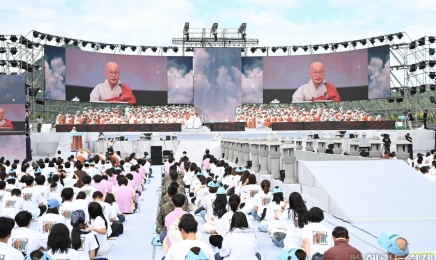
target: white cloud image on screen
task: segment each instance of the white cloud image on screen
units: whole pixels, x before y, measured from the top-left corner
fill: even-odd
[[[65,65],[62,58],[57,57],[50,60],[50,65],[45,59],[45,80],[46,84],[45,89],[45,94],[47,99],[56,100],[65,100]]]
[[[368,98],[370,99],[381,98],[385,98],[390,97],[390,60],[388,60],[383,65],[383,59],[376,57],[371,57],[368,67],[369,80],[368,85]]]
[[[168,60],[168,69],[167,73],[168,77],[168,103],[177,104],[193,104],[193,70],[188,71],[186,64],[179,64],[176,62]]]
[[[6,157],[4,158],[11,161],[15,159],[19,159],[21,161],[26,158],[26,136],[24,135],[0,135],[0,147],[2,147],[2,150],[8,152],[4,152],[1,156],[2,156]]]

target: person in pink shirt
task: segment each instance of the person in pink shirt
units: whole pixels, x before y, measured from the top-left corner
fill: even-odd
[[[119,210],[124,214],[130,214],[135,212],[137,208],[138,205],[135,198],[135,193],[133,189],[129,186],[126,184],[128,184],[128,180],[124,177],[120,177],[118,181],[119,186],[115,189],[114,194],[119,206]],[[132,204],[134,204],[135,208],[132,212]]]
[[[103,175],[102,174],[101,179],[102,177],[101,184],[106,188],[107,192],[112,192],[113,190],[113,183],[108,180],[108,176],[107,175]],[[115,180],[116,182],[116,178],[112,178]]]
[[[203,168],[204,170],[208,170],[210,166],[210,154],[206,154],[206,157],[203,162]]]
[[[133,179],[133,175],[130,173],[129,172],[126,176],[126,177],[128,181],[128,182],[127,186],[131,187],[134,191],[136,195],[136,200],[140,197],[138,196],[142,194],[137,190],[135,181]]]
[[[117,184],[116,175],[115,176],[114,171],[113,169],[109,169],[107,170],[106,171],[107,181],[111,183],[112,185],[113,186]]]
[[[92,186],[98,190],[103,194],[106,194],[108,191],[106,187],[106,186],[101,183],[102,179],[102,176],[98,174],[96,175],[94,175],[93,180],[94,180],[94,184]]]
[[[165,166],[165,174],[169,174],[170,167],[174,164],[174,158],[170,157],[169,157],[167,161],[164,166]]]
[[[171,224],[175,221],[181,216],[187,213],[187,212],[183,210],[183,207],[185,203],[185,196],[181,194],[176,194],[171,198],[175,209],[165,217],[165,225],[167,228],[167,230],[171,230],[170,229]],[[166,235],[165,241],[168,247],[166,248],[169,250],[171,246],[171,242],[168,235],[167,237]]]
[[[139,194],[140,194],[142,190],[141,181],[141,177],[139,173],[138,172],[137,166],[131,166],[131,172],[130,172],[133,176],[133,181],[134,181],[136,185],[136,189]]]

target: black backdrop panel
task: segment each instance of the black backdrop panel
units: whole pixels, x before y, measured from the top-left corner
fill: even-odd
[[[56,132],[68,132],[72,131],[73,127],[76,127],[76,131],[79,132],[89,132],[88,127],[90,125],[70,125],[66,124],[64,125],[56,125]],[[96,131],[94,132],[98,132],[100,131]]]
[[[364,130],[365,128],[365,122],[363,121],[359,121],[349,122],[337,121],[339,122],[334,122],[335,128],[335,130]]]
[[[276,123],[272,123],[272,130],[274,131],[293,130],[304,130],[304,123],[302,122],[274,122]]]
[[[150,132],[151,130],[151,125],[149,124],[121,124],[120,127],[120,132]]]
[[[328,121],[326,122],[304,122],[304,130],[334,130],[334,122]]]
[[[119,126],[121,125],[115,124],[104,124],[100,125],[92,124],[94,125],[90,124],[92,125],[88,125],[88,132],[119,132]]]
[[[391,129],[395,129],[395,121],[367,121],[369,122],[365,122],[365,129],[387,129],[385,130]]]
[[[243,122],[223,122],[221,123],[215,123],[211,124],[211,131],[245,131],[245,123]]]
[[[180,123],[175,123],[173,124],[154,124],[150,125],[151,127],[150,131],[153,132],[180,132],[182,131]]]

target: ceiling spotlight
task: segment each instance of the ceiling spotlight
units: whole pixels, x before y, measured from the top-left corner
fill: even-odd
[[[96,43],[92,43],[91,46],[93,49],[96,47]]]
[[[385,39],[384,36],[379,36],[378,39],[381,43],[383,43]]]
[[[435,41],[435,37],[434,36],[430,36],[429,35],[428,40],[430,43],[434,43]]]
[[[154,46],[150,49],[154,52],[158,51],[157,50],[157,47]]]
[[[324,44],[323,47],[325,50],[328,50],[329,46],[328,44]]]
[[[435,96],[430,96],[429,100],[430,100],[431,103],[435,103],[436,99]]]
[[[10,49],[10,53],[13,55],[15,55],[17,52],[17,48],[15,47],[13,47]]]
[[[424,93],[426,90],[426,85],[420,85],[419,90],[420,93]]]
[[[111,50],[114,50],[116,47],[116,45],[114,44],[110,44],[109,46]]]
[[[69,44],[71,40],[70,38],[64,38],[64,42],[67,44]]]
[[[400,31],[400,33],[397,33],[396,35],[398,39],[400,39],[404,36],[403,35]]]
[[[256,47],[255,47],[251,47],[251,49],[250,49],[253,54],[257,49]]]
[[[40,35],[39,34],[37,31],[33,31],[33,37],[36,38]]]
[[[337,48],[338,50],[339,44],[338,43],[334,43],[332,46],[332,49],[336,50]]]
[[[418,67],[420,70],[425,69],[426,65],[426,62],[425,61],[421,61],[420,63],[419,61]]]
[[[265,48],[267,47],[262,47],[261,49],[262,53],[265,53],[267,49]]]
[[[396,98],[396,102],[399,103],[403,102],[403,98]]]
[[[9,62],[12,67],[17,67],[18,66],[18,62],[14,60],[10,61]]]
[[[348,46],[348,42],[343,42],[342,44],[344,48],[347,48]]]
[[[146,51],[147,47],[145,46],[141,46],[141,51],[144,52]]]
[[[319,47],[318,45],[315,45],[312,47],[314,51],[317,51]]]
[[[435,60],[432,60],[428,61],[429,68],[430,67],[434,67],[436,65],[436,61]]]
[[[100,43],[100,48],[103,49],[106,47],[106,44],[102,43]]]
[[[282,47],[283,52],[287,52],[287,47]]]
[[[126,45],[121,45],[120,47],[121,51],[125,51],[126,47]]]
[[[6,49],[4,47],[0,47],[0,54],[6,53]]]
[[[167,52],[168,48],[169,47],[164,47],[162,48],[165,53]]]
[[[298,46],[293,46],[292,49],[295,53],[298,49]]]
[[[79,42],[78,40],[74,39],[73,41],[73,45],[77,46]]]
[[[395,99],[394,101],[394,98],[389,98],[387,99],[389,103],[394,103]]]
[[[6,61],[4,60],[0,60],[0,66],[2,66],[6,65]]]
[[[435,91],[436,89],[436,85],[434,84],[430,84],[430,89],[431,91]]]
[[[351,45],[354,47],[356,47],[357,43],[357,41],[353,40],[355,41],[351,41]]]
[[[421,46],[425,45],[425,37],[423,37],[418,40],[418,45]]]
[[[136,46],[132,46],[130,47],[132,52],[135,52],[137,48]]]
[[[415,49],[416,47],[416,41],[412,41],[409,45],[409,49]]]
[[[302,47],[305,52],[308,50],[308,46],[304,46]]]
[[[13,35],[12,36],[11,34],[10,39],[12,42],[16,42],[18,40],[17,36]]]
[[[44,105],[45,103],[45,101],[43,100],[38,100],[40,99],[36,100],[35,101],[36,104]]]
[[[60,37],[56,37],[55,41],[58,43],[61,43],[59,42],[63,39]]]
[[[277,49],[277,47],[272,47],[271,49],[273,53],[275,53]]]
[[[410,89],[410,93],[411,95],[415,95],[416,93],[416,87],[411,87]]]
[[[178,47],[173,47],[173,50],[176,54],[178,51]],[[241,52],[244,52],[244,49],[242,48]]]
[[[53,38],[53,36],[48,34],[47,35],[46,37],[48,41],[51,41]]]
[[[435,53],[435,48],[429,48],[429,53],[430,55],[434,55]]]
[[[0,35],[0,41],[6,41],[6,39],[4,35]]]
[[[431,79],[435,79],[436,77],[436,73],[435,72],[431,72],[430,71],[429,76]]]
[[[409,72],[415,72],[416,70],[416,64],[411,64],[409,68]]]
[[[387,37],[389,41],[392,41],[394,37],[393,36],[392,34],[389,34]]]
[[[43,40],[45,39],[46,35],[41,33],[39,36],[40,39]]]
[[[373,44],[375,43],[375,38],[373,37],[370,38],[370,43]]]
[[[366,45],[367,41],[366,39],[362,39],[363,40],[360,40],[361,43],[364,47]]]

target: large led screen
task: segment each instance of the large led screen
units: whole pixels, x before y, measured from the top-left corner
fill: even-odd
[[[168,104],[194,104],[194,82],[193,61],[193,57],[182,57],[178,56],[176,57],[167,57],[168,69],[167,68],[168,84]]]
[[[356,100],[362,100],[378,98],[385,98],[390,96],[389,85],[390,76],[389,71],[389,46],[383,46],[366,49],[334,53],[306,55],[264,57],[263,62],[263,103],[269,103],[273,101],[284,103],[315,102],[349,101]]]
[[[2,147],[3,154],[2,152],[1,156],[5,157],[5,160],[13,161],[13,160],[17,159],[21,161],[25,159],[26,157],[26,136],[23,134],[19,135],[15,134],[7,134],[4,133],[0,134],[0,147]]]
[[[196,48],[194,52],[194,105],[210,117],[210,122],[222,122],[228,120],[234,121],[235,117],[235,109],[241,102],[242,91],[241,90],[241,53],[240,48]]]
[[[0,90],[2,94],[0,96],[0,131],[25,131],[25,75],[0,75]]]
[[[242,77],[241,81],[242,93],[242,103],[263,103],[263,57],[242,57]]]

